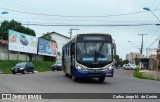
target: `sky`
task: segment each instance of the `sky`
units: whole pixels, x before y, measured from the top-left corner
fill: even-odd
[[[144,7],[149,7],[156,16],[160,19],[160,0],[0,0],[0,12],[6,11],[10,13],[6,14],[0,14],[0,22],[3,22],[5,20],[9,20],[9,21],[13,19],[32,29],[36,32],[37,37],[41,36],[45,33],[54,31],[69,37],[69,29],[73,28],[74,29],[80,29],[78,30],[73,30],[73,35],[80,33],[104,33],[111,34],[113,39],[114,39],[117,47],[117,53],[122,59],[126,59],[126,54],[130,52],[139,52],[141,46],[142,36],[137,34],[148,34],[144,36],[144,45],[143,54],[146,55],[146,48],[158,48],[158,40],[160,37],[160,31],[159,26],[155,25],[135,26],[110,26],[113,25],[123,25],[156,24],[160,23],[152,13],[148,11],[143,10]],[[76,25],[97,25],[95,26],[74,26]],[[47,26],[39,26],[41,25],[49,25]],[[98,25],[106,25],[104,26],[96,26]],[[36,25],[30,25],[32,24],[38,24]]]

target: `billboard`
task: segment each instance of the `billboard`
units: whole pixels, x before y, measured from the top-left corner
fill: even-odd
[[[11,30],[9,30],[8,37],[9,40],[8,47],[9,50],[22,52],[31,53],[37,54],[37,50],[38,38],[34,36],[32,36],[18,32]]]
[[[38,50],[38,54],[41,55],[54,56],[56,56],[56,43],[52,42],[49,41],[41,38],[39,38],[39,43]]]

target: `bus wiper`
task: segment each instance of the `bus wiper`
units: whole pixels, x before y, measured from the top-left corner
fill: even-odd
[[[95,50],[94,57],[95,55],[94,60],[94,62],[98,64],[98,61],[97,61],[100,54],[96,52],[98,51]]]
[[[86,62],[88,62],[88,56],[86,48],[86,43],[84,41],[84,47],[86,54]]]
[[[99,55],[101,51],[103,46],[104,46],[104,41],[100,47],[99,51]]]

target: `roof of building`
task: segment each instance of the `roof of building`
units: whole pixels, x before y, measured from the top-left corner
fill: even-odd
[[[55,32],[51,32],[51,34],[56,34],[66,38],[70,39],[70,38],[59,33]]]

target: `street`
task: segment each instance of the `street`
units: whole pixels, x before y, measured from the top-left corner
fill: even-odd
[[[12,75],[8,74],[0,74],[0,92],[3,93],[156,93],[160,92],[160,87],[159,89],[160,81],[138,79],[131,76],[132,72],[133,71],[129,70],[115,69],[115,74],[113,78],[106,78],[106,79],[104,83],[98,83],[97,79],[80,79],[80,80],[76,82],[71,80],[71,78],[67,78],[62,71],[48,72],[38,72],[34,74],[29,73],[25,75],[21,74]]]

